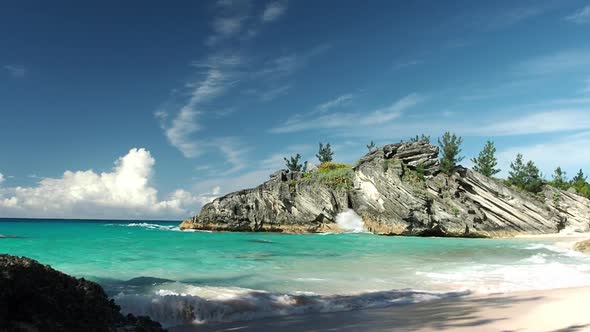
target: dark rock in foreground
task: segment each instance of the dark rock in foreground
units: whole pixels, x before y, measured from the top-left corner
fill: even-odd
[[[580,231],[588,231],[590,224],[590,200],[576,194],[547,186],[537,196],[506,185],[503,181],[486,177],[472,170],[458,167],[449,175],[440,172],[437,147],[423,142],[388,144],[363,156],[354,168],[336,169],[332,172],[320,173],[316,170],[308,173],[281,171],[272,174],[270,180],[255,188],[235,192],[216,199],[203,207],[200,214],[182,222],[181,229],[192,229],[238,231],[313,232],[333,232],[339,230],[336,220],[338,214],[349,209],[354,210],[362,219],[367,230],[377,234],[434,236],[496,237],[530,234],[555,233],[565,228]]]
[[[159,332],[164,331],[159,324],[146,317],[125,316],[120,313],[120,309],[113,300],[109,300],[102,288],[98,284],[82,279],[78,279],[67,275],[31,259],[6,255],[0,255],[0,331],[98,331]]]

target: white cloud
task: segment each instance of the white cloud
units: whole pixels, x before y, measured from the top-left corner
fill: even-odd
[[[5,181],[4,175],[1,173],[0,174],[0,184]]]
[[[291,89],[291,85],[283,85],[285,86],[280,86],[260,93],[258,94],[260,99],[261,100],[265,102],[271,101],[285,94]]]
[[[279,78],[293,74],[293,73],[306,65],[311,59],[324,53],[331,47],[329,44],[324,44],[315,47],[305,53],[297,54],[291,54],[283,55],[274,59],[267,61],[260,70],[254,72],[252,76],[256,78],[265,77],[273,79]]]
[[[396,70],[398,70],[413,66],[418,65],[423,63],[423,61],[421,60],[411,60],[403,62],[398,62],[393,65],[393,69]]]
[[[235,66],[239,65],[241,61],[239,57],[234,55],[226,57],[220,56],[211,57],[208,62],[200,64],[195,64],[195,66],[207,68],[205,77],[202,81],[188,84],[186,86],[192,89],[190,98],[180,110],[170,123],[167,122],[169,116],[167,112],[159,111],[155,113],[155,117],[159,120],[161,125],[170,144],[177,148],[186,158],[193,158],[202,154],[204,145],[202,141],[195,139],[194,134],[198,132],[201,128],[199,118],[202,112],[199,108],[205,103],[223,94],[235,83],[231,69]]]
[[[184,190],[180,189],[175,191],[165,200],[159,200],[157,191],[150,183],[155,161],[148,150],[133,148],[124,156],[119,158],[111,171],[99,173],[92,170],[80,171],[66,171],[61,178],[43,178],[35,187],[13,187],[0,189],[0,211],[2,215],[20,217],[91,218],[152,218],[156,217],[173,218],[182,218],[188,216],[202,203],[203,197],[195,196]]]
[[[485,135],[501,136],[506,135],[516,135],[535,134],[590,129],[590,109],[560,109],[543,112],[532,113],[518,117],[501,121],[475,129],[474,133]]]
[[[547,6],[532,6],[530,7],[511,8],[501,12],[496,15],[490,15],[491,19],[488,28],[497,29],[507,27],[521,22],[533,17],[539,16],[551,8]]]
[[[355,96],[352,94],[345,94],[337,97],[333,99],[323,103],[317,106],[316,109],[318,112],[322,113],[334,108],[341,107],[349,105],[352,100]]]
[[[566,20],[568,20],[575,23],[580,24],[590,23],[590,5],[587,5],[574,13],[566,17]]]
[[[220,17],[216,18],[213,22],[213,27],[215,32],[220,35],[226,37],[232,36],[238,33],[242,30],[242,23],[245,17],[238,16],[236,17]]]
[[[542,75],[567,72],[584,70],[589,72],[590,66],[590,50],[586,49],[573,49],[571,50],[566,50],[551,54],[532,58],[517,65],[515,69],[516,72],[531,75]]]
[[[590,153],[584,153],[590,145],[590,132],[584,132],[574,135],[570,135],[554,141],[540,143],[536,144],[516,146],[503,150],[498,153],[498,157],[499,165],[502,170],[502,175],[507,176],[510,163],[513,161],[518,153],[522,153],[526,160],[532,160],[546,176],[550,176],[558,165],[572,175],[581,168],[590,171]]]
[[[20,65],[7,65],[3,66],[3,68],[8,71],[11,76],[15,78],[22,78],[26,75],[27,71],[27,70],[24,66]]]
[[[289,133],[315,129],[359,128],[373,126],[379,124],[384,124],[400,117],[405,110],[418,104],[424,100],[422,96],[415,94],[411,94],[391,104],[390,106],[372,111],[367,113],[363,112],[345,113],[329,113],[314,117],[307,115],[297,115],[289,119],[282,125],[271,129],[271,133]]]
[[[268,22],[273,21],[277,19],[281,16],[283,15],[287,8],[287,1],[275,1],[268,3],[262,15],[262,19],[264,22]]]

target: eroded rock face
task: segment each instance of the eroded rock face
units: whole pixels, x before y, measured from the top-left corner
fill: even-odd
[[[31,259],[6,255],[0,255],[0,331],[132,331],[159,332],[164,331],[159,324],[146,317],[123,316],[119,311],[119,307],[111,300],[109,300],[103,290],[98,284],[69,276]]]
[[[588,230],[590,223],[590,201],[573,193],[548,187],[539,195],[524,193],[505,185],[502,181],[489,178],[471,170],[459,167],[450,176],[439,172],[438,148],[424,142],[412,142],[387,145],[362,157],[354,168],[352,188],[332,188],[319,182],[301,181],[302,173],[282,171],[275,173],[270,180],[258,187],[229,194],[204,206],[200,214],[183,222],[181,228],[240,231],[316,232],[338,231],[335,220],[337,214],[349,208],[361,216],[368,230],[377,234],[399,235],[474,236],[510,236],[518,234],[554,233],[566,227],[581,231]]]

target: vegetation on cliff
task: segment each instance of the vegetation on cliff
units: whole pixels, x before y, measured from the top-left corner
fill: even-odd
[[[497,164],[498,164],[497,159],[495,156],[496,148],[493,141],[487,141],[483,149],[476,158],[471,159],[474,164],[473,169],[478,172],[486,176],[491,177],[500,172],[502,170],[496,168]]]
[[[455,133],[445,132],[442,137],[438,141],[439,146],[442,151],[442,154],[440,162],[440,168],[443,173],[450,174],[458,163],[463,160],[464,157],[460,156],[461,150],[460,146],[463,142],[462,137],[458,137]]]

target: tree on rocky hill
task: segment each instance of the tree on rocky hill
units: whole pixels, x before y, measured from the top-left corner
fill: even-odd
[[[319,150],[317,155],[316,153],[316,156],[320,162],[320,163],[331,162],[333,159],[333,150],[332,152],[330,143],[328,143],[324,146],[320,141],[319,146]]]
[[[459,155],[461,151],[460,145],[463,143],[463,139],[449,132],[445,132],[442,137],[438,139],[439,146],[442,151],[441,161],[440,164],[441,171],[447,174],[450,174],[454,168],[464,157],[460,156]]]
[[[284,158],[287,168],[291,171],[301,171],[303,167],[304,166],[300,163],[301,155],[297,153],[295,157],[291,156],[290,159]]]
[[[423,143],[430,144],[430,137],[429,135],[421,134],[421,136],[416,135],[415,137],[411,137],[410,140],[410,142],[419,142]]]
[[[473,158],[472,161],[474,165],[473,169],[478,172],[486,176],[491,177],[496,174],[502,170],[494,168],[498,165],[497,159],[495,156],[496,151],[496,147],[492,141],[487,141],[483,149],[479,154],[478,158]]]
[[[525,165],[523,158],[523,154],[518,153],[515,161],[510,164],[511,169],[509,172],[508,182],[517,187],[529,192],[536,193],[541,192],[544,182],[536,165],[532,161],[528,161]]]
[[[555,187],[559,189],[565,190],[569,188],[570,185],[567,180],[566,172],[561,169],[561,167],[558,167],[554,170],[553,179],[550,184]]]
[[[366,146],[369,151],[370,152],[374,151],[376,148],[376,147],[375,143],[371,140],[372,141],[368,144]]]
[[[575,189],[577,193],[590,199],[590,185],[587,181],[587,177],[584,174],[582,170],[580,169],[578,173],[574,176],[570,182],[571,186]]]

